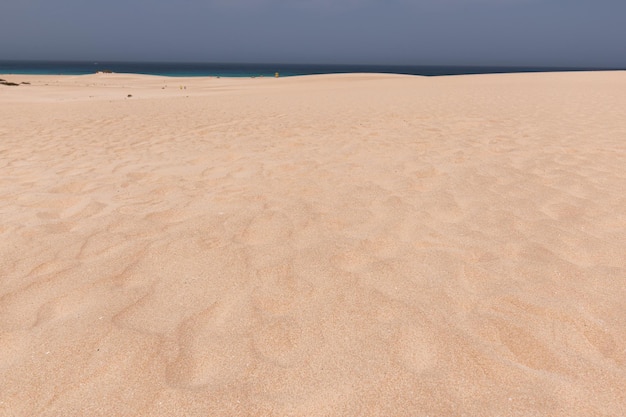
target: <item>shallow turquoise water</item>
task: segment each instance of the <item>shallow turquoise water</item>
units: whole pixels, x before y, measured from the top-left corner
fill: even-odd
[[[352,73],[356,72],[405,74],[430,76],[487,73],[497,73],[553,71],[599,70],[612,68],[531,67],[459,66],[431,66],[331,65],[271,64],[207,63],[169,63],[147,62],[86,62],[44,61],[0,61],[0,74],[16,73],[21,74],[51,74],[74,75],[89,74],[104,70],[108,70],[118,73],[131,73],[172,76],[211,76],[234,77],[253,77],[257,76],[273,77],[276,72],[283,76],[337,73]]]

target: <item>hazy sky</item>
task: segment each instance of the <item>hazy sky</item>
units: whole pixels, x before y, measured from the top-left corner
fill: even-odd
[[[376,64],[459,65],[602,66],[626,67],[626,0],[205,0],[2,0],[0,12],[0,60],[21,59],[232,62],[271,63],[353,63]]]

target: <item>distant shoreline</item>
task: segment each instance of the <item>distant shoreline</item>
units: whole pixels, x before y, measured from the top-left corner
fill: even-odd
[[[586,68],[578,67],[501,66],[442,66],[425,65],[421,66],[393,65],[360,65],[276,64],[205,63],[170,63],[146,62],[43,61],[0,61],[0,74],[45,75],[83,75],[106,71],[111,72],[180,77],[204,77],[208,76],[231,77],[273,77],[277,72],[281,77],[290,76],[343,73],[383,73],[430,76],[502,73],[554,72],[564,72],[625,70],[625,68],[591,67]]]

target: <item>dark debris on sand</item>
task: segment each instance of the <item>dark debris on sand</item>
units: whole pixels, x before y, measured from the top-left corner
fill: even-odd
[[[13,86],[19,86],[19,84],[7,81],[3,79],[0,79],[0,85]]]

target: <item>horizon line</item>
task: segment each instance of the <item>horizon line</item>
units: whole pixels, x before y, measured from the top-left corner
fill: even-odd
[[[600,66],[558,65],[549,65],[543,64],[539,65],[527,64],[410,64],[388,63],[321,63],[267,62],[207,61],[188,61],[136,60],[137,61],[116,60],[63,59],[59,60],[45,59],[0,59],[0,63],[79,63],[83,64],[90,63],[97,65],[104,63],[109,64],[161,64],[184,65],[264,65],[303,66],[318,66],[337,67],[344,66],[393,67],[416,67],[483,68],[554,69],[568,69],[599,70],[606,69],[617,70],[621,69],[626,71],[626,66]]]

